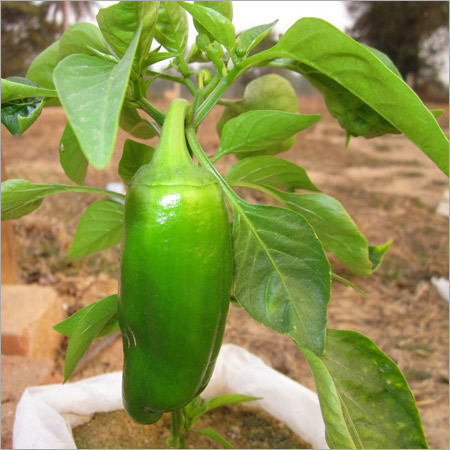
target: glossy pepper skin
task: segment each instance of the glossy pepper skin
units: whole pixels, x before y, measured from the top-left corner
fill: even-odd
[[[229,303],[232,275],[231,236],[228,216],[221,190],[215,179],[206,170],[194,165],[189,155],[184,138],[184,117],[188,103],[184,100],[174,100],[166,117],[161,138],[151,163],[140,168],[131,182],[125,204],[125,228],[121,259],[121,281],[119,299],[119,321],[122,332],[124,355],[123,386],[123,401],[128,414],[138,423],[153,423],[165,412],[180,408],[187,404],[205,388],[210,378],[221,343]]]

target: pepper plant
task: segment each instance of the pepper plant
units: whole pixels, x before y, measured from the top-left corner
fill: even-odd
[[[224,99],[227,89],[246,72],[257,66],[281,67],[302,74],[321,92],[331,113],[348,135],[372,138],[388,133],[403,133],[448,176],[448,141],[435,119],[440,111],[430,111],[406,84],[389,58],[375,49],[360,44],[322,19],[302,17],[270,49],[256,53],[255,48],[269,33],[276,22],[253,27],[236,35],[232,20],[232,2],[123,1],[98,11],[97,24],[76,23],[33,61],[25,77],[2,79],[1,122],[17,137],[36,121],[44,107],[61,104],[68,120],[60,142],[59,157],[64,172],[74,184],[38,184],[20,178],[2,183],[2,220],[17,219],[39,207],[45,197],[56,193],[81,192],[101,194],[108,198],[93,202],[81,216],[69,254],[75,258],[124,243],[121,262],[122,287],[120,293],[95,302],[54,327],[69,338],[64,374],[66,381],[93,340],[121,329],[125,351],[124,402],[129,413],[138,421],[152,423],[165,411],[173,412],[173,446],[184,447],[184,434],[209,405],[197,397],[208,382],[220,344],[229,299],[242,306],[253,319],[293,340],[307,359],[313,374],[325,423],[327,442],[331,448],[427,448],[416,403],[400,370],[370,339],[355,331],[327,329],[327,310],[332,279],[352,285],[333,271],[326,253],[330,252],[355,274],[370,275],[378,268],[391,242],[371,246],[342,205],[315,185],[302,167],[275,156],[293,146],[296,134],[320,120],[320,114],[298,114],[296,95],[288,81],[277,75],[267,75],[249,83],[241,100]],[[101,171],[112,156],[119,127],[129,133],[117,171],[128,188],[127,196],[84,185],[88,164]],[[175,100],[167,113],[152,104],[152,82],[159,78],[182,84],[191,92],[194,101]],[[203,150],[196,135],[200,125],[217,103],[226,107],[217,127],[221,140],[218,149]],[[154,192],[166,189],[176,196],[209,185],[214,193],[193,203],[182,197],[185,207],[174,211]],[[274,205],[249,204],[236,194],[235,187],[260,190],[274,199]],[[219,174],[213,163],[233,152],[240,160],[225,174]],[[187,52],[188,14],[192,16],[197,33],[195,44]],[[177,339],[187,345],[193,357],[191,367],[176,352]],[[163,134],[157,150],[132,138],[147,139]],[[199,229],[217,232],[195,241],[195,218]],[[224,215],[224,198],[232,215],[232,232]],[[166,297],[185,309],[176,317]],[[215,404],[252,399],[237,396],[219,400]],[[211,62],[215,73],[199,67],[198,62]],[[210,429],[199,431],[229,445]],[[192,279],[195,290],[186,295],[182,290]],[[166,70],[155,70],[155,64],[165,61]],[[166,222],[181,215],[172,229]],[[233,263],[233,282],[226,274]]]

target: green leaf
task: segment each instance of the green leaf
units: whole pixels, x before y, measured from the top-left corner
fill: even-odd
[[[251,81],[246,87],[242,99],[234,102],[227,102],[227,107],[216,126],[219,135],[221,135],[222,128],[228,120],[243,112],[255,110],[273,110],[282,111],[288,113],[297,113],[298,107],[298,100],[296,92],[288,80],[276,74],[267,74]],[[264,148],[253,153],[245,152],[241,152],[236,155],[240,159],[250,156],[265,155],[274,155],[288,150],[294,145],[296,137],[295,134],[273,145],[266,145]]]
[[[203,435],[206,436],[215,441],[224,448],[233,449],[233,445],[218,433],[212,429],[210,428],[204,428],[206,429],[198,430],[189,430],[197,434]]]
[[[366,297],[368,297],[368,294],[351,281],[333,272],[332,274],[332,278],[337,281],[353,289],[357,292]]]
[[[327,22],[317,18],[303,18],[296,22],[281,38],[279,42],[265,53],[268,58],[291,58],[312,68],[320,74],[340,85],[366,104],[394,127],[403,133],[423,151],[447,174],[449,161],[448,140],[433,115],[404,81],[386,67],[384,63],[369,50]]]
[[[206,29],[209,34],[222,44],[230,51],[234,45],[235,37],[235,30],[231,21],[220,13],[211,8],[199,5],[198,3],[192,4],[182,1],[178,3],[188,11],[199,24]]]
[[[440,117],[444,112],[444,109],[430,109],[430,111],[433,115],[436,118]]]
[[[92,53],[87,47],[91,47],[105,54],[110,54],[110,51],[104,38],[98,27],[90,23],[79,22],[71,26],[64,32],[59,41],[58,60],[59,61],[74,53],[91,55]]]
[[[136,108],[129,107],[124,105],[121,112],[119,124],[121,128],[129,133],[133,136],[142,139],[149,139],[157,135],[157,133],[155,129],[149,121],[141,117],[138,112]]]
[[[72,245],[67,256],[74,257],[79,257],[88,255],[113,246],[119,243],[123,234],[124,208],[123,204],[114,200],[100,200],[90,204],[80,219]]]
[[[332,197],[322,193],[311,193],[305,194],[289,193],[269,188],[276,198],[282,201],[288,208],[301,214],[311,224],[325,248],[332,253],[352,271],[359,274],[368,275],[373,272],[373,264],[369,257],[369,246],[367,240],[340,202]]]
[[[45,88],[51,89],[55,89],[53,78],[53,72],[58,62],[59,46],[59,41],[56,41],[39,54],[34,60],[30,66],[26,74],[26,78]]]
[[[127,139],[124,145],[122,157],[119,163],[118,172],[123,181],[128,185],[136,172],[141,166],[150,162],[155,150],[150,146],[131,140]]]
[[[97,339],[114,333],[120,330],[120,326],[117,314],[114,314],[106,323],[102,329],[101,329],[97,335]]]
[[[109,303],[114,303],[117,310],[118,300],[118,295],[112,295],[89,305],[77,311],[67,318],[52,327],[53,329],[67,337],[72,338],[75,333],[80,322],[84,320],[87,313],[93,309],[97,303],[101,302],[111,304]],[[103,329],[98,333],[97,337],[102,337],[113,333],[119,329],[117,314],[114,314],[111,318],[105,325]]]
[[[224,53],[222,45],[218,42],[213,39],[212,43],[206,34],[199,34],[196,38],[196,44],[200,50],[205,53],[208,59],[212,62],[218,74],[224,74],[226,70],[223,57]]]
[[[87,173],[88,165],[88,161],[83,153],[76,137],[69,123],[67,121],[59,146],[59,155],[60,163],[66,175],[74,182],[81,185],[83,184]]]
[[[232,22],[233,19],[233,10],[232,1],[224,0],[226,1],[214,0],[210,1],[204,0],[194,1],[194,5],[199,5],[203,7],[211,8],[225,17]],[[198,30],[199,34],[203,31]],[[196,25],[194,21],[194,25]]]
[[[1,220],[9,220],[18,218],[28,214],[39,207],[48,191],[48,185],[44,185],[45,188],[39,187],[29,181],[20,179],[11,179],[3,182],[1,192]]]
[[[136,35],[139,28],[142,28],[142,32],[139,36],[136,53],[136,59],[138,66],[138,72],[140,72],[142,67],[142,61],[148,56],[153,38],[154,28],[157,18],[159,5],[159,1],[122,1],[106,8],[102,8],[97,15],[97,21],[102,34],[118,55],[120,57],[126,53]]]
[[[67,349],[65,358],[64,377],[64,383],[68,379],[73,372],[76,366],[89,347],[93,340],[104,330],[106,325],[111,323],[111,319],[117,314],[117,308],[118,300],[117,295],[112,295],[94,303],[90,309],[80,317],[76,324],[73,328]],[[63,324],[62,328],[66,329],[73,326],[73,322],[68,326]],[[61,328],[61,323],[54,326]],[[58,328],[55,328],[58,332]]]
[[[253,27],[244,31],[238,35],[236,42],[236,52],[239,57],[247,56],[251,50],[255,47],[267,36],[279,20],[275,20],[274,22]]]
[[[385,254],[390,247],[393,241],[394,240],[390,240],[385,243],[378,246],[369,246],[369,258],[372,264],[372,271],[374,271],[378,269],[378,268],[381,264]]]
[[[293,163],[283,159],[268,155],[248,157],[233,165],[229,170],[226,177],[228,181],[234,184],[240,182],[247,182],[262,185],[266,185],[278,188],[282,188],[290,191],[296,189],[302,189],[314,191],[320,191],[312,182],[304,169]]]
[[[12,77],[10,78],[1,80],[1,104],[10,103],[17,100],[34,98],[37,97],[56,97],[57,95],[55,90],[48,89],[37,86],[28,79],[19,77]]]
[[[235,282],[235,295],[239,302],[253,318],[280,333],[286,334],[315,353],[322,354],[324,347],[327,305],[329,300],[331,279],[330,266],[320,242],[311,227],[300,214],[285,209],[272,206],[253,205],[240,200],[231,206],[234,218],[233,233],[234,260],[236,277]]]
[[[175,1],[161,1],[159,8],[158,17],[155,29],[155,39],[170,52],[173,52],[178,55],[184,55],[186,50],[188,34],[188,24],[187,15],[184,9]]]
[[[330,79],[326,78],[313,69],[303,66],[298,71],[304,75],[324,96],[326,105],[332,116],[338,120],[341,127],[347,131],[347,140],[352,136],[362,136],[368,139],[388,134],[400,134],[399,130],[386,120],[372,108],[339,84]]]
[[[67,57],[58,64],[54,72],[54,80],[62,104],[82,150],[88,160],[95,168],[100,169],[104,168],[112,155],[117,134],[120,113],[128,84],[131,68],[141,28],[139,28],[128,50],[118,64],[106,61],[92,56],[75,54]]]
[[[402,76],[398,69],[390,58],[386,54],[375,48],[369,46],[365,44],[361,44],[363,45],[383,62],[386,66],[387,67],[395,74],[401,78],[402,78]]]
[[[159,48],[155,50],[150,53],[144,60],[142,64],[143,67],[147,67],[158,62],[175,57],[177,53],[171,52],[164,52],[158,51],[162,47],[157,47]]]
[[[2,183],[1,196],[1,220],[7,220],[16,219],[30,213],[40,206],[44,197],[58,193],[75,192],[99,193],[104,195],[109,193],[109,191],[85,186],[69,185],[55,183],[53,184],[36,184],[23,179],[10,179]],[[114,196],[120,197],[118,194],[110,193]]]
[[[204,405],[207,412],[220,407],[232,404],[254,401],[263,399],[261,397],[257,397],[240,394],[230,393],[232,394],[226,394],[214,397],[215,398],[208,398],[204,399]]]
[[[1,121],[12,135],[19,136],[31,126],[37,119],[41,113],[44,105],[44,102],[42,98],[25,100],[7,104],[2,104],[1,109]]]
[[[225,123],[222,132],[218,156],[222,156],[231,153],[236,153],[256,151],[260,150],[266,147],[274,145],[292,136],[316,122],[321,116],[318,114],[300,114],[271,110],[258,110],[245,112],[236,117],[229,120]]]
[[[186,421],[186,427],[189,429],[207,412],[223,406],[245,402],[260,400],[261,398],[239,394],[226,394],[211,398],[202,399],[197,397],[187,405],[184,408],[184,413]]]
[[[404,377],[394,362],[390,359],[368,338],[354,331],[342,330],[328,330],[324,356],[318,357],[308,350],[300,348],[307,358],[313,373],[326,426],[326,438],[330,448],[359,448],[363,449],[404,448],[427,448],[427,444],[413,396]]]

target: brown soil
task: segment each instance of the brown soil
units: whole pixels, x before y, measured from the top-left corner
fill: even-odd
[[[231,405],[211,411],[201,418],[194,426],[193,430],[201,430],[207,428],[211,428],[231,443],[235,448],[244,449],[260,449],[264,448],[279,449],[298,449],[311,448],[311,446],[303,441],[286,426],[263,411],[236,405]],[[81,426],[74,428],[73,433],[77,448],[92,449],[109,449],[113,448],[122,449],[156,449],[170,448],[167,444],[167,439],[171,437],[171,419],[169,414],[165,414],[156,424],[142,426],[137,424],[130,419],[124,411],[114,411],[116,412],[95,414],[92,420]],[[186,448],[201,449],[215,449],[224,447],[211,439],[193,432],[189,432],[186,438]]]
[[[394,242],[380,269],[370,277],[354,276],[333,259],[334,271],[359,285],[369,296],[364,297],[346,286],[335,282],[329,309],[329,327],[356,330],[368,335],[398,364],[405,375],[416,398],[430,447],[445,448],[449,447],[448,304],[430,283],[431,277],[448,277],[448,218],[436,214],[435,209],[447,187],[448,179],[406,138],[396,135],[367,140],[361,138],[353,139],[345,150],[345,138],[337,123],[327,113],[321,98],[300,97],[300,110],[306,113],[321,112],[324,118],[313,127],[300,133],[294,148],[281,156],[304,167],[312,179],[324,192],[338,198],[373,245],[380,244],[391,238]],[[85,258],[71,260],[66,256],[79,218],[87,205],[97,198],[93,195],[65,194],[48,197],[39,209],[31,214],[13,222],[22,282],[52,285],[64,299],[69,313],[91,302],[117,291],[118,248],[114,248]],[[8,178],[25,178],[35,182],[68,182],[58,162],[58,143],[66,121],[60,108],[45,110],[38,122],[21,138],[13,138],[3,129],[2,142]],[[264,359],[271,366],[312,389],[314,385],[307,363],[291,341],[255,322],[240,308],[232,307],[224,340],[240,345]],[[122,368],[121,342],[117,340],[74,376],[74,380]],[[119,133],[115,154],[110,164],[101,172],[90,169],[85,184],[102,187],[109,181],[119,181],[117,167],[125,134]],[[218,106],[200,128],[200,142],[213,154],[219,142],[214,127],[222,109]],[[266,202],[269,198],[252,191],[243,191],[242,195],[251,202]],[[225,172],[236,159],[229,155],[218,162],[218,169]],[[444,128],[448,123],[448,105],[428,105],[445,108],[446,113],[438,120]],[[62,372],[64,347],[55,365]]]

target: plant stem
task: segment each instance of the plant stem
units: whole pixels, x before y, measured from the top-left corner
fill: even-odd
[[[190,103],[186,99],[178,98],[173,101],[170,106],[166,117],[159,142],[151,162],[159,167],[166,167],[187,166],[192,165],[192,160],[189,155],[184,134],[184,123],[187,115],[191,107]]]
[[[222,78],[215,88],[201,104],[195,112],[194,117],[194,127],[196,128],[203,121],[206,116],[217,103],[228,88],[240,75],[253,66],[258,65],[267,60],[275,58],[279,55],[273,51],[274,47],[251,56],[233,67],[224,78]]]
[[[230,106],[231,108],[236,107],[236,102],[240,100],[221,99],[216,103],[222,106]]]
[[[197,89],[192,81],[187,77],[183,78],[172,75],[154,71],[150,70],[146,70],[145,72],[147,76],[148,75],[171,81],[185,85],[194,96],[197,90]]]
[[[184,79],[184,83],[185,85],[191,93],[193,95],[195,95],[197,91],[198,90],[194,84],[191,80],[191,79],[187,77]]]
[[[146,75],[154,76],[157,77],[171,81],[183,84],[185,84],[185,82],[184,78],[160,72],[149,70],[147,69],[145,72]]]
[[[202,89],[199,89],[197,93],[194,98],[194,103],[193,108],[196,109],[197,105],[202,102],[204,98],[206,98],[219,82],[220,81],[220,77],[219,75],[215,75],[208,85]]]
[[[239,180],[237,181],[231,181],[230,184],[235,187],[247,188],[257,190],[259,191],[267,194],[275,199],[280,202],[283,203],[282,197],[280,197],[277,193],[276,189],[271,189],[264,186]]]
[[[196,133],[194,128],[188,127],[186,132],[187,140],[190,148],[194,154],[201,165],[213,173],[213,174],[218,180],[225,192],[226,197],[232,202],[235,203],[238,198],[236,194],[227,182],[217,170],[211,162],[208,157],[203,150],[197,138]]]
[[[182,408],[181,408],[171,412],[172,420],[172,446],[178,449],[182,449],[186,448],[185,440],[184,417]]]
[[[61,185],[62,187],[69,188],[71,188],[67,190],[73,192],[78,192],[95,193],[113,197],[118,198],[125,199],[125,195],[116,192],[94,187],[86,186]],[[63,191],[66,192],[68,191]]]
[[[163,125],[165,117],[165,114],[160,110],[150,103],[145,97],[141,97],[138,101],[138,103],[141,109],[151,116],[159,125]]]
[[[236,66],[229,71],[226,77],[222,78],[205,100],[200,104],[194,115],[194,127],[198,127],[198,126],[215,105],[228,88],[233,82],[239,73],[239,68]]]

